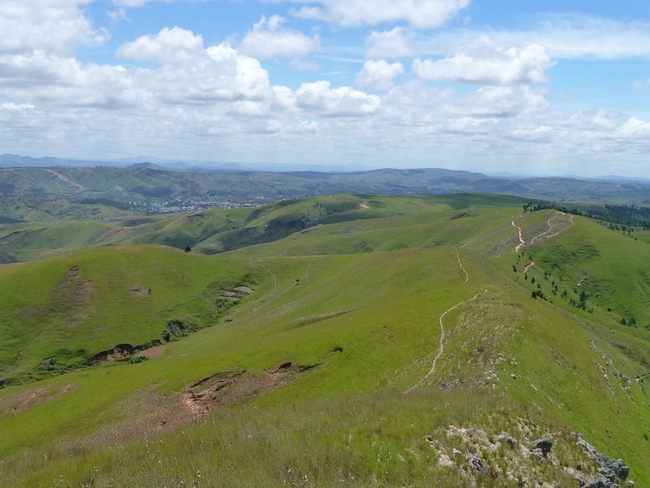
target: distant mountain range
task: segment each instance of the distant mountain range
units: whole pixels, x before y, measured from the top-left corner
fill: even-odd
[[[503,176],[497,177],[475,172],[431,168],[413,169],[384,169],[351,172],[335,171],[286,170],[262,171],[247,168],[237,163],[224,163],[220,166],[198,168],[183,162],[172,163],[162,160],[139,162],[124,159],[120,162],[96,161],[77,161],[52,158],[33,158],[4,154],[0,159],[0,192],[7,196],[74,200],[86,198],[108,198],[121,201],[134,201],[151,199],[206,198],[234,201],[255,201],[265,202],[343,193],[397,195],[421,195],[463,193],[485,193],[511,195],[561,202],[650,204],[650,181],[638,179],[611,176],[601,179],[566,177],[531,177]]]
[[[113,160],[87,160],[67,159],[51,157],[36,158],[11,154],[1,154],[0,159],[0,167],[8,168],[17,167],[87,167],[106,166],[127,168],[132,167],[146,167],[154,169],[181,171],[226,171],[230,172],[245,171],[269,171],[273,172],[290,171],[302,171],[307,170],[325,172],[351,172],[350,168],[332,165],[283,164],[264,162],[253,163],[220,161],[188,161],[168,160],[152,157],[142,157],[124,158]],[[366,168],[359,166],[357,170]],[[134,166],[145,164],[148,166]]]

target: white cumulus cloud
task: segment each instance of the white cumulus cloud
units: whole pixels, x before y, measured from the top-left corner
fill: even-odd
[[[354,117],[373,114],[379,111],[381,107],[381,101],[380,97],[355,90],[349,87],[330,88],[330,81],[318,81],[313,83],[304,83],[295,91],[295,105],[298,109],[329,117]]]
[[[439,60],[428,60],[414,59],[412,66],[413,72],[419,77],[423,79],[485,85],[500,85],[504,86],[548,81],[544,71],[555,64],[544,47],[538,44],[531,44],[521,48],[499,46],[486,36],[482,36],[473,43],[462,49],[454,56]]]
[[[71,54],[78,44],[95,44],[104,42],[108,37],[107,32],[93,27],[91,22],[85,16],[81,6],[94,0],[1,0],[0,5],[0,53],[19,54],[30,53],[37,50],[62,54]]]
[[[386,22],[406,21],[415,28],[429,28],[438,27],[444,24],[458,13],[458,11],[468,6],[471,0],[288,0],[297,3],[319,4],[321,6],[307,6],[294,11],[296,17],[317,19],[347,27],[362,25],[375,25]]]
[[[364,65],[362,69],[356,76],[355,81],[360,88],[368,90],[385,90],[391,88],[394,84],[394,78],[399,75],[404,73],[404,68],[402,64],[398,62],[390,64],[384,60],[373,61],[369,60]]]
[[[460,105],[460,113],[481,117],[511,117],[524,114],[537,114],[545,112],[549,108],[549,104],[542,94],[528,86],[505,87],[501,86],[493,87],[483,87],[465,97]]]
[[[291,58],[296,59],[302,58],[319,49],[319,37],[310,37],[300,32],[294,30],[280,28],[285,19],[279,16],[275,15],[268,19],[264,16],[254,26],[252,30],[245,35],[238,47],[239,52],[261,59]]]
[[[190,31],[177,27],[172,28],[163,28],[156,36],[146,35],[142,36],[134,41],[121,45],[117,51],[118,56],[125,59],[131,59],[139,61],[151,61],[161,63],[173,63],[184,62],[196,58],[202,54],[203,50],[203,38],[199,35],[195,35]]]
[[[487,36],[500,45],[522,47],[533,44],[538,44],[544,47],[552,58],[573,59],[607,60],[650,57],[650,22],[636,21],[621,21],[575,14],[548,14],[536,16],[531,30],[480,30],[460,29],[442,32],[418,32],[409,40],[411,48],[417,55],[447,55],[465,47],[481,36]]]
[[[366,40],[366,56],[371,59],[390,58],[405,57],[412,56],[416,53],[413,46],[414,32],[399,26],[387,31],[379,32],[374,30],[369,34]]]

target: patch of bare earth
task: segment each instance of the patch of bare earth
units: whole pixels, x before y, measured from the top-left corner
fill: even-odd
[[[147,296],[150,292],[151,291],[147,288],[142,287],[137,283],[130,283],[129,286],[129,294],[134,297],[142,297]]]
[[[15,319],[22,320],[32,320],[40,317],[40,312],[38,308],[33,306],[23,310],[14,316]]]
[[[145,350],[138,353],[138,356],[145,356],[151,359],[155,359],[159,357],[168,347],[168,345],[164,344],[166,345],[161,345],[150,348]]]
[[[77,285],[72,294],[72,298],[79,301],[90,302],[91,300],[91,296],[92,282],[88,280],[81,280]]]
[[[113,421],[104,428],[95,432],[85,439],[81,444],[92,448],[97,446],[140,439],[148,436],[155,432],[167,430],[184,424],[193,418],[187,412],[182,402],[182,393],[165,395],[155,390],[159,385],[153,385],[146,389],[140,390],[119,402],[108,411],[106,415],[122,417],[121,421]],[[72,450],[79,449],[79,440],[73,440],[68,447]],[[63,445],[63,452],[67,447]]]
[[[289,362],[266,371],[265,374],[255,374],[240,370],[220,372],[205,378],[191,385],[183,396],[186,408],[194,417],[200,417],[217,405],[225,405],[235,403],[243,403],[249,401],[262,394],[273,390],[296,379],[309,370],[318,365],[307,366],[295,365]]]
[[[40,387],[25,393],[16,397],[11,398],[12,404],[7,406],[3,409],[5,413],[16,413],[21,412],[33,406],[50,401],[66,393],[78,385],[71,383],[62,387]]]
[[[249,294],[254,292],[254,290],[246,286],[239,286],[235,288],[235,292],[236,291],[243,293]]]
[[[104,362],[111,362],[128,357],[134,353],[134,347],[129,344],[118,344],[113,348],[109,350],[103,351],[95,355],[91,363],[96,364]]]
[[[168,396],[154,390],[158,385],[139,391],[120,402],[113,408],[125,419],[120,422],[114,422],[109,426],[91,435],[83,442],[91,446],[133,440],[181,426],[203,416],[210,410],[224,406],[243,403],[251,400],[264,393],[269,392],[299,378],[318,365],[303,366],[286,363],[259,373],[254,373],[243,370],[231,370],[218,372],[192,384],[185,390]]]
[[[69,269],[61,282],[57,285],[53,299],[52,307],[56,309],[62,309],[66,310],[68,318],[68,326],[75,326],[89,318],[94,311],[87,309],[85,305],[92,302],[92,298],[93,282],[82,278],[82,271],[78,266],[74,266]]]

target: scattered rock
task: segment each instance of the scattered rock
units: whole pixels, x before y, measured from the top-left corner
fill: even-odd
[[[446,454],[442,453],[441,453],[438,460],[439,466],[444,467],[450,467],[450,468],[455,466],[455,464]]]
[[[533,449],[530,453],[536,460],[540,462],[544,462],[545,460],[545,456],[542,450],[537,448],[538,449]]]
[[[539,449],[542,453],[545,456],[549,453],[552,447],[553,443],[548,439],[538,439],[533,442],[534,449]]]
[[[595,479],[586,484],[583,488],[619,488],[618,486],[603,476]]]
[[[602,468],[599,470],[604,478],[611,482],[614,482],[616,478],[616,475],[614,471],[610,469],[606,468]]]
[[[586,454],[590,457],[595,459],[598,453],[596,449],[590,444],[586,441],[582,434],[578,433],[577,436],[578,439],[577,444],[580,449]]]
[[[531,388],[536,392],[538,392],[538,389],[532,384],[530,384]]]
[[[609,478],[613,481],[617,477],[623,481],[624,481],[628,478],[630,470],[629,466],[621,459],[613,460],[606,455],[601,453],[597,454],[597,460],[601,467],[601,471],[605,477]],[[612,479],[612,474],[615,477]]]
[[[601,468],[602,477],[612,482],[614,481],[616,477],[623,481],[627,480],[630,472],[629,466],[621,459],[613,460],[605,454],[598,452],[595,447],[588,443],[582,435],[578,433],[577,435],[578,439],[577,444],[580,449],[599,464]]]
[[[517,442],[514,438],[507,434],[500,434],[496,439],[497,441],[502,443],[506,443],[512,448],[516,447]]]
[[[468,455],[469,464],[481,474],[483,475],[487,475],[488,471],[483,462],[479,457],[474,454],[469,453],[471,454]]]

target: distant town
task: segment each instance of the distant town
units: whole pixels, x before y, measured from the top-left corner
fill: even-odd
[[[189,199],[185,200],[177,199],[169,201],[158,203],[128,202],[142,212],[153,214],[178,213],[189,213],[219,208],[220,209],[228,209],[246,207],[261,207],[272,201],[272,198],[258,197],[266,201],[260,202],[241,202],[219,201],[197,201]]]

